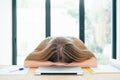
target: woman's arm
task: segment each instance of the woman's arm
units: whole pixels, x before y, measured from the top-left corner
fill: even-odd
[[[41,61],[29,60],[25,60],[24,63],[24,67],[28,67],[32,68],[44,66],[53,66],[55,64],[53,62],[47,61]]]
[[[45,61],[39,61],[31,60],[28,60],[24,61],[24,67],[28,67],[33,68],[44,66],[65,66],[69,63],[57,62]]]
[[[24,67],[34,67],[47,66],[73,66],[86,67],[97,67],[97,62],[96,58],[93,57],[83,62],[76,62],[68,63],[58,62],[54,62],[56,63],[49,61],[41,61],[29,60],[25,60],[24,63]]]
[[[73,62],[65,66],[74,66],[87,67],[97,67],[97,61],[95,57],[93,57],[89,59],[82,62]]]

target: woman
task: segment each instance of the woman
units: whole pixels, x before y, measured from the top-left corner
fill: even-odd
[[[95,67],[97,66],[97,62],[96,58],[93,53],[89,51],[82,41],[74,37],[49,37],[47,38],[41,42],[38,46],[32,53],[28,55],[24,62],[24,66],[27,67],[32,67],[49,66],[72,66],[89,67]]]

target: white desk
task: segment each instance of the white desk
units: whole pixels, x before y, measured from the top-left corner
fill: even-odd
[[[85,68],[84,71],[84,75],[83,76],[73,75],[47,75],[35,76],[34,74],[35,68],[31,68],[28,72],[29,73],[25,74],[20,75],[22,74],[18,75],[17,74],[15,75],[0,75],[0,80],[120,80],[120,74],[93,74],[89,73]],[[6,66],[0,66],[0,68],[4,67]]]

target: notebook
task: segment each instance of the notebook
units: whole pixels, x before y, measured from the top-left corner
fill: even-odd
[[[74,67],[66,66],[68,67],[62,66],[52,66],[48,67],[40,67],[35,70],[35,75],[83,75],[83,71],[82,68],[78,67]]]
[[[119,74],[120,74],[120,69],[111,65],[98,65],[98,67],[94,68],[88,68],[88,71],[92,73],[103,74],[111,74],[109,73],[114,74],[112,73],[116,74],[114,73]]]

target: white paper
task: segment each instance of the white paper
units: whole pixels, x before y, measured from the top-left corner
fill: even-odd
[[[109,64],[119,69],[120,69],[120,60],[112,59],[111,59]]]
[[[92,69],[94,73],[108,73],[111,72],[109,73],[116,72],[120,72],[120,70],[118,68],[114,67],[111,65],[98,65],[98,67],[96,68],[90,68]]]

